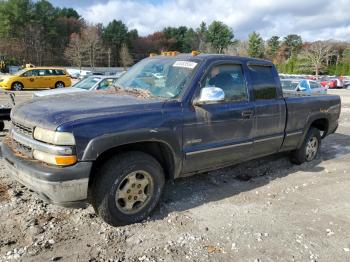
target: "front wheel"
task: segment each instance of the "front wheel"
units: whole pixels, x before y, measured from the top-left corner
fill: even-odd
[[[0,131],[3,131],[5,127],[4,121],[0,121]]]
[[[91,200],[96,213],[107,223],[113,226],[117,226],[129,224],[144,220],[154,210],[160,199],[164,184],[164,175],[163,170],[159,162],[150,155],[140,152],[128,152],[113,157],[106,161],[99,170],[95,180],[92,185]]]
[[[16,82],[12,84],[12,90],[16,91],[20,91],[23,90],[23,84],[19,82]]]
[[[296,164],[301,164],[305,162],[309,162],[315,159],[318,155],[321,144],[321,137],[320,132],[318,129],[311,127],[307,134],[303,143],[301,147],[298,149],[292,152],[291,159],[292,162]]]

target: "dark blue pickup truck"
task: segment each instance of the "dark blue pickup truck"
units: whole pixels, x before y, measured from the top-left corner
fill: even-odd
[[[122,225],[140,221],[147,217],[156,206],[161,196],[165,180],[216,169],[275,153],[289,151],[293,162],[298,164],[314,160],[320,148],[321,139],[332,133],[337,129],[341,106],[340,97],[328,95],[296,97],[284,97],[277,72],[273,64],[263,60],[222,55],[184,55],[156,56],[145,59],[138,63],[119,79],[115,88],[102,92],[91,92],[84,94],[69,94],[33,100],[15,107],[12,113],[12,128],[2,144],[2,152],[10,174],[17,180],[36,192],[44,199],[52,203],[65,206],[73,206],[82,202],[91,203],[99,215],[110,225]]]

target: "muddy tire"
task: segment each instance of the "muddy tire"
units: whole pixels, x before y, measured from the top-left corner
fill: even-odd
[[[5,125],[4,121],[0,121],[0,131],[3,131],[5,127]]]
[[[65,86],[66,85],[62,82],[60,81],[55,84],[55,88],[64,88]]]
[[[315,159],[317,156],[319,152],[321,144],[321,137],[320,132],[318,129],[311,127],[307,134],[301,147],[298,149],[292,152],[291,157],[291,162],[299,165],[305,162],[309,162]]]
[[[113,226],[118,226],[125,225],[141,221],[148,217],[157,205],[162,193],[164,185],[164,172],[159,162],[150,155],[137,151],[120,154],[115,156],[106,161],[99,170],[95,180],[92,185],[91,194],[91,201],[96,213],[107,223]]]
[[[11,87],[11,89],[15,91],[19,91],[23,90],[24,87],[22,83],[18,82],[14,82]]]

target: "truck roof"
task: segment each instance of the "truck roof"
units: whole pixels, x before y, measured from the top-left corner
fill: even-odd
[[[150,58],[169,58],[191,60],[193,59],[198,60],[204,61],[205,60],[210,60],[217,59],[215,60],[224,59],[230,59],[247,63],[248,62],[259,64],[265,64],[271,66],[274,64],[270,61],[256,58],[247,57],[237,56],[222,54],[205,54],[193,55],[190,53],[182,53],[177,55],[171,56],[158,55]]]

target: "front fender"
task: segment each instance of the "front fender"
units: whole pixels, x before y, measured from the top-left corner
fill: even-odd
[[[121,132],[120,133],[108,134],[97,137],[91,140],[84,151],[81,161],[94,161],[102,154],[108,150],[121,146],[144,142],[159,142],[167,146],[171,150],[176,170],[180,169],[182,162],[183,156],[181,144],[181,139],[178,138],[176,134],[180,134],[180,130],[164,129],[157,128],[153,129],[145,129]]]

